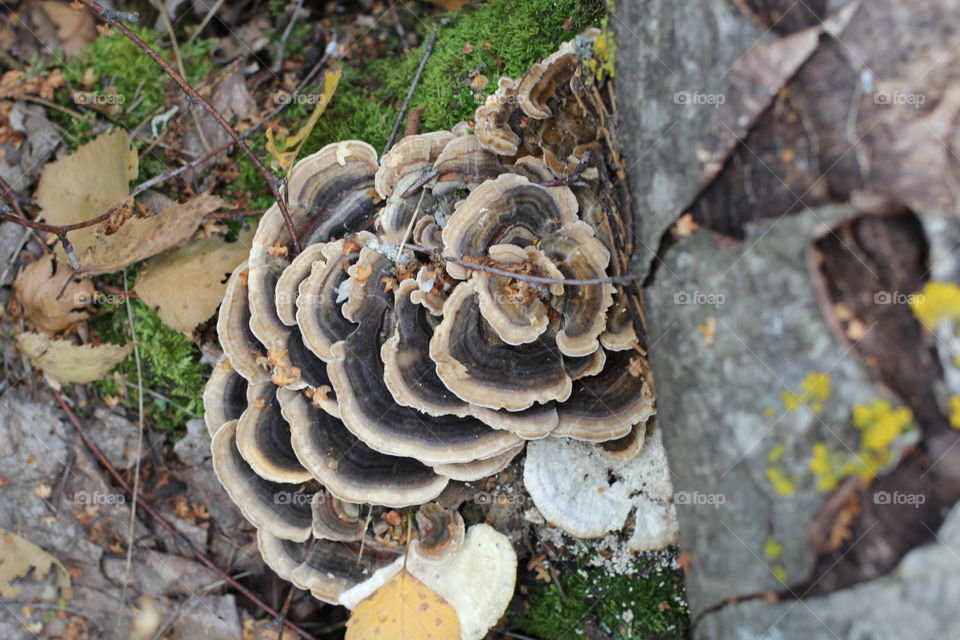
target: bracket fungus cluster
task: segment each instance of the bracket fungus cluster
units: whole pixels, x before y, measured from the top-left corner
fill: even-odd
[[[482,564],[517,562],[507,539],[484,524],[466,529],[459,514],[434,503],[450,482],[473,482],[505,469],[530,440],[574,438],[588,448],[625,438],[643,441],[644,427],[655,411],[651,381],[630,313],[631,297],[613,277],[626,272],[616,246],[618,212],[606,175],[600,131],[604,115],[580,96],[591,90],[580,60],[597,33],[587,32],[535,66],[521,80],[501,79],[498,90],[477,111],[474,126],[405,137],[381,158],[366,142],[346,141],[330,144],[292,167],[285,194],[302,252],[291,257],[289,228],[275,205],[259,223],[248,261],[231,274],[217,326],[224,353],[203,395],[217,474],[229,494],[257,530],[264,560],[280,575],[328,602],[349,604],[403,555],[457,608],[465,637],[480,638],[504,609],[513,591],[513,568],[483,586],[493,591],[472,599],[469,583],[494,570]],[[411,548],[367,524],[390,508],[419,506]]]

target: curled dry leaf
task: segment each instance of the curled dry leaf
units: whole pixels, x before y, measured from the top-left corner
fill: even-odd
[[[48,335],[31,332],[24,332],[15,337],[20,351],[49,376],[62,382],[79,383],[87,383],[100,379],[115,366],[125,359],[132,347],[128,345],[123,346],[107,344],[97,346],[89,345],[77,345],[63,339],[53,339]]]
[[[357,605],[348,623],[346,640],[379,640],[385,638],[396,640],[460,640],[461,635],[459,619],[456,611],[447,601],[408,572],[404,568],[368,598]]]
[[[112,234],[108,235],[108,229],[101,225],[95,229],[94,244],[78,255],[82,273],[96,274],[113,272],[186,242],[197,228],[205,215],[223,206],[223,200],[209,194],[202,194],[189,202],[174,204],[156,215],[145,218],[132,217]]]
[[[200,323],[213,315],[223,298],[226,288],[227,276],[248,256],[253,230],[241,235],[237,242],[227,243],[220,237],[214,237],[199,239],[155,257],[147,262],[135,288],[142,301],[157,309],[158,314],[165,324],[178,331],[190,331]]]
[[[16,297],[23,310],[24,317],[38,330],[48,333],[57,333],[66,330],[89,317],[87,305],[93,300],[95,290],[91,279],[77,277],[69,268],[59,262],[50,254],[27,265],[20,270],[14,283],[14,289]]]
[[[56,566],[58,570],[56,581],[57,587],[64,589],[70,587],[70,578],[65,568],[60,561],[43,550],[28,540],[4,529],[0,528],[0,596],[7,598],[14,598],[23,590],[14,583],[30,574],[37,579],[43,579],[47,577],[52,567]]]

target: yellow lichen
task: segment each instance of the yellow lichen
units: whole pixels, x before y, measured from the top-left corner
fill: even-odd
[[[776,565],[772,568],[772,572],[776,578],[780,581],[785,583],[788,576],[786,570],[780,565]]]
[[[796,478],[792,478],[786,475],[782,469],[772,466],[767,469],[766,474],[774,489],[780,496],[790,496],[796,491]]]
[[[953,429],[960,429],[960,396],[954,396],[949,397],[950,424]]]
[[[881,399],[876,399],[868,405],[857,405],[853,407],[853,422],[855,427],[863,432],[861,443],[861,449],[865,449],[875,452],[883,452],[888,450],[898,436],[910,430],[913,424],[913,418],[912,411],[907,407],[893,408],[888,401]]]
[[[812,456],[808,467],[817,480],[816,487],[818,491],[825,492],[835,489],[844,475],[844,457],[842,452],[835,452],[830,450],[824,442],[818,442],[813,445]]]
[[[604,28],[593,44],[593,58],[583,61],[589,70],[594,73],[597,79],[611,78],[615,76],[616,43],[612,32]]]
[[[824,442],[814,443],[809,468],[817,480],[817,490],[824,492],[834,490],[843,479],[857,477],[866,480],[872,479],[891,462],[893,455],[891,447],[899,437],[914,428],[912,411],[906,407],[893,407],[888,400],[876,399],[868,404],[854,406],[852,410],[852,420],[855,427],[862,432],[857,452],[831,451]]]
[[[931,331],[935,331],[941,320],[946,320],[953,326],[960,324],[960,288],[954,283],[931,281],[926,283],[920,295],[911,296],[908,302],[916,318],[928,327]]]
[[[804,379],[801,384],[801,393],[797,394],[791,391],[785,391],[781,393],[785,408],[789,411],[794,411],[802,405],[808,406],[815,413],[820,413],[823,409],[825,401],[830,398],[831,388],[831,382],[829,374],[811,371]]]
[[[783,444],[779,444],[774,446],[768,454],[768,461],[773,463],[780,459],[785,453],[785,448]]]
[[[764,555],[770,560],[777,560],[782,555],[784,548],[774,537],[771,536],[766,539],[764,547]]]

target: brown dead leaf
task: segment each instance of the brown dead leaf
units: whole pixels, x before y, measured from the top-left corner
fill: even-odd
[[[146,273],[139,278],[135,290],[146,304],[156,309],[162,321],[175,330],[186,332],[192,331],[197,325],[213,315],[222,300],[226,287],[226,278],[247,256],[253,234],[252,230],[241,235],[237,242],[227,243],[219,236],[194,240],[179,248],[168,251],[149,260],[146,265]]]
[[[20,270],[14,283],[14,291],[25,318],[38,330],[51,334],[61,332],[88,318],[88,305],[92,303],[95,292],[91,279],[78,277],[69,268],[57,262],[52,254],[34,261]]]
[[[65,83],[66,79],[62,72],[59,68],[55,68],[50,73],[46,74],[28,76],[24,71],[14,70],[4,73],[0,80],[0,99],[18,99],[28,96],[37,96],[50,101],[53,97],[54,91]]]
[[[94,243],[83,252],[77,252],[83,273],[94,274],[107,273],[119,270],[128,265],[148,258],[168,249],[181,245],[191,237],[205,215],[223,206],[223,200],[206,192],[187,202],[175,204],[156,215],[145,218],[130,218],[115,234],[107,235],[105,227],[101,225],[95,229]]]
[[[128,134],[118,127],[114,132],[102,135],[77,149],[74,153],[47,164],[40,177],[36,198],[42,209],[41,216],[48,224],[65,225],[81,222],[99,216],[129,195],[128,183],[137,176],[138,160],[136,150],[132,147]],[[88,227],[69,232],[68,236],[79,256],[96,243],[95,228]],[[65,263],[69,262],[58,244],[57,251],[58,258]]]
[[[94,381],[102,377],[125,358],[132,348],[131,344],[123,346],[104,344],[99,346],[85,345],[77,345],[67,340],[53,339],[45,334],[25,332],[16,336],[18,348],[39,368],[47,375],[62,382],[85,383]]]
[[[45,1],[39,4],[57,28],[57,35],[60,39],[63,51],[68,54],[77,54],[81,52],[84,46],[96,38],[95,22],[92,15],[86,11],[79,11],[72,8],[69,4],[63,2]]]

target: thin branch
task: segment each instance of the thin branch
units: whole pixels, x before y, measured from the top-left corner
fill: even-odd
[[[195,40],[204,29],[222,5],[225,0],[218,0],[214,5],[213,4],[199,25],[191,35],[185,44],[188,46]]]
[[[267,209],[258,209],[256,210],[239,210],[235,211],[213,212],[206,216],[215,219],[227,219],[258,216],[264,214]]]
[[[518,273],[479,263],[472,262],[448,256],[444,256],[433,250],[415,244],[405,243],[403,246],[416,252],[429,255],[446,262],[451,262],[469,269],[483,271],[531,283],[548,285],[557,284],[568,286],[591,286],[605,284],[626,284],[640,278],[640,276],[632,275],[611,276],[602,278],[582,279],[559,279]]]
[[[142,367],[133,312],[131,304],[125,304],[130,328],[137,373],[138,397],[138,432],[134,475],[133,494],[135,499],[139,493],[141,459],[143,446],[144,420],[143,383]],[[127,549],[124,568],[124,580],[121,588],[120,611],[120,616],[123,616],[126,606],[127,598],[128,580],[132,564],[132,556],[134,544],[137,507],[137,500],[134,499],[130,509],[130,514]],[[126,270],[123,270],[124,290],[129,290]]]
[[[276,59],[272,68],[273,73],[276,74],[281,71],[286,46],[299,15],[303,5],[303,0],[298,0],[290,20],[286,28],[278,45],[276,55]]]
[[[0,176],[0,189],[2,189],[4,195],[9,201],[13,211],[20,220],[28,220],[20,205],[20,199],[8,182]],[[49,253],[50,249],[42,240],[33,233],[33,230],[28,230],[31,236],[43,252]]]
[[[382,155],[385,155],[393,145],[396,137],[404,118],[415,90],[418,85],[427,62],[432,52],[436,39],[436,31],[430,33],[430,35],[426,43],[425,50],[422,56],[417,70],[401,108],[396,117],[391,133],[385,146]]]
[[[86,446],[122,488],[133,496],[142,509],[147,513],[178,542],[191,551],[196,559],[209,568],[232,587],[274,618],[279,618],[279,613],[270,607],[244,586],[220,568],[193,544],[191,540],[181,533],[140,496],[134,494],[129,484],[110,462],[100,448],[88,436],[85,429],[60,392],[53,391],[54,397],[72,425],[77,431]],[[305,640],[317,640],[316,638],[288,619],[283,623]]]
[[[78,0],[87,7],[94,16],[99,18],[118,30],[154,61],[178,86],[188,96],[188,100],[200,104],[236,142],[251,161],[265,180],[280,210],[292,242],[294,254],[299,254],[301,247],[288,209],[278,189],[276,176],[270,174],[261,161],[235,130],[213,106],[207,99],[200,94],[154,50],[127,27],[113,18],[110,12],[93,0]]]

